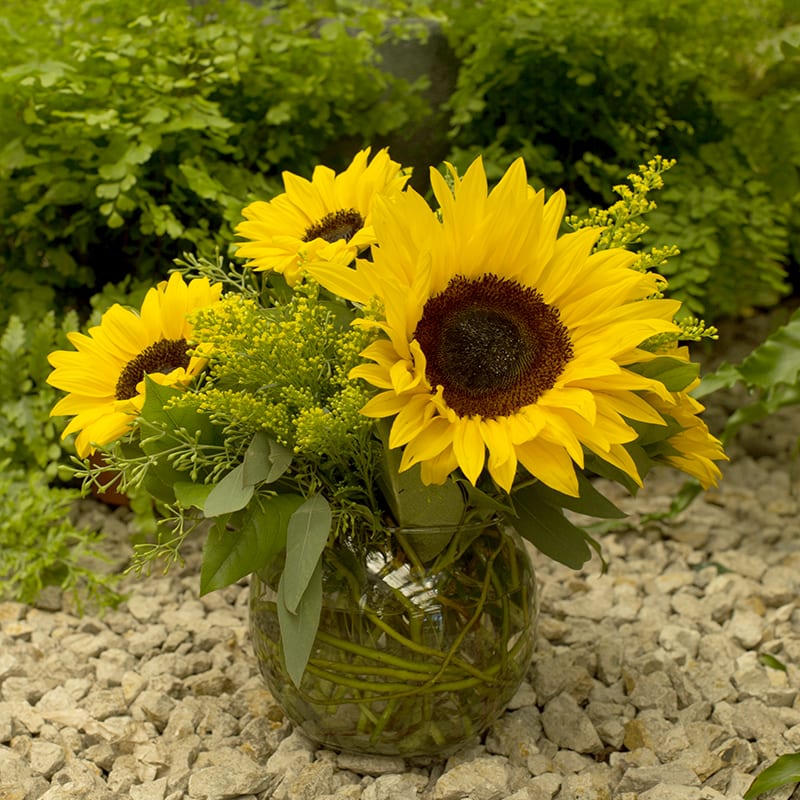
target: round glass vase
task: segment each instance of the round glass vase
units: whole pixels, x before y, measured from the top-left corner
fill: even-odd
[[[360,546],[339,542],[323,552],[323,597],[320,625],[300,687],[294,685],[285,669],[276,603],[281,564],[250,577],[250,631],[259,668],[271,692],[289,720],[311,739],[326,747],[347,752],[406,757],[444,755],[473,740],[500,716],[527,673],[533,652],[538,608],[535,576],[527,550],[515,529],[494,520],[451,527],[386,529],[376,540]]]

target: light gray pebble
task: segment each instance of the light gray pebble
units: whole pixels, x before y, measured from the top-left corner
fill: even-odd
[[[436,782],[431,800],[462,800],[466,796],[472,800],[503,800],[509,793],[509,771],[506,759],[498,756],[486,756],[458,766],[445,772]]]
[[[341,753],[336,757],[339,768],[363,775],[381,776],[387,774],[398,774],[405,771],[405,759],[395,757],[372,755],[365,755],[349,753]]]
[[[559,747],[568,748],[581,753],[599,753],[603,748],[602,742],[589,717],[572,696],[566,692],[557,696],[547,703],[541,715],[541,719],[544,732],[548,739]]]
[[[207,800],[232,796],[278,800],[637,800],[712,800],[741,797],[757,771],[781,753],[800,750],[800,555],[795,548],[800,532],[785,464],[749,460],[727,465],[724,483],[673,521],[638,525],[639,514],[666,509],[682,481],[669,473],[658,474],[634,501],[620,493],[613,497],[633,513],[631,528],[603,537],[610,570],[603,576],[595,559],[578,572],[536,557],[542,589],[539,639],[531,671],[503,715],[486,734],[446,760],[336,755],[313,744],[287,722],[258,675],[247,631],[247,582],[198,598],[199,542],[188,543],[186,570],[140,582],[128,577],[129,601],[101,617],[74,614],[67,598],[36,608],[0,602],[0,797],[10,798],[6,767],[32,799]],[[780,660],[787,669],[771,669],[760,656],[766,653]]]
[[[727,627],[728,634],[738,643],[744,648],[749,650],[755,648],[762,640],[764,628],[764,618],[752,611],[736,609],[733,614]]]
[[[40,740],[36,740],[31,743],[30,751],[28,757],[31,768],[34,772],[49,778],[64,765],[66,755],[63,747],[57,744],[51,742]]]

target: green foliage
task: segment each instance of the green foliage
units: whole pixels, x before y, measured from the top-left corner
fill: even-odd
[[[282,168],[303,172],[337,142],[370,143],[424,113],[407,84],[381,71],[376,47],[386,38],[412,36],[410,25],[393,24],[416,9],[397,3],[378,8],[366,3],[266,3],[260,7],[241,0],[189,4],[182,0],[55,0],[35,16],[23,0],[8,0],[0,13],[0,254],[7,301],[19,312],[33,297],[41,308],[51,307],[69,291],[85,302],[87,291],[130,274],[150,279],[183,250],[231,242],[231,227],[248,201],[274,195]]]
[[[516,156],[523,156],[535,181],[550,188],[565,188],[578,207],[610,201],[606,187],[618,184],[630,165],[645,162],[656,152],[679,161],[650,224],[657,233],[644,236],[645,244],[676,244],[683,257],[665,264],[669,295],[685,302],[687,311],[715,320],[757,306],[768,306],[787,293],[786,269],[793,252],[796,259],[799,228],[791,209],[800,191],[800,57],[790,41],[796,34],[780,0],[733,4],[720,0],[662,3],[650,0],[584,2],[580,0],[493,0],[475,5],[464,0],[444,0],[449,38],[462,61],[456,90],[450,102],[454,162],[461,168],[481,151],[489,169],[497,177]]]
[[[772,764],[763,770],[755,779],[744,795],[745,800],[752,800],[767,792],[780,787],[795,783],[800,783],[800,753],[782,755]]]
[[[63,418],[51,418],[48,414],[60,395],[45,382],[50,370],[46,354],[56,349],[68,347],[66,332],[77,330],[78,322],[75,314],[68,314],[61,323],[57,324],[54,311],[49,311],[37,321],[23,322],[17,315],[10,318],[0,336],[0,460],[7,459],[17,467],[42,470],[49,480],[54,480],[67,460],[60,438],[66,423]]]
[[[700,398],[722,388],[729,388],[741,383],[748,389],[749,401],[739,407],[728,419],[720,438],[724,442],[730,440],[742,426],[760,421],[781,408],[800,403],[800,308],[793,313],[788,321],[758,346],[738,365],[724,363],[714,372],[705,376],[694,394]]]
[[[713,149],[715,154],[707,165],[698,159],[687,158],[671,175],[656,211],[649,218],[654,233],[648,239],[656,244],[673,243],[681,250],[681,257],[664,265],[661,271],[669,282],[668,295],[682,301],[687,312],[705,315],[713,319],[745,313],[757,308],[769,308],[789,292],[785,266],[789,259],[789,234],[786,204],[777,204],[771,187],[762,180],[756,179],[740,153],[727,143]]]
[[[87,599],[96,605],[115,605],[123,598],[114,590],[119,576],[105,575],[97,568],[103,557],[98,548],[102,535],[86,529],[77,529],[69,519],[69,511],[80,494],[75,490],[51,488],[44,473],[33,470],[26,473],[19,469],[13,469],[6,460],[0,465],[0,596],[20,602],[33,603],[44,586],[55,585],[72,594],[79,609]]]

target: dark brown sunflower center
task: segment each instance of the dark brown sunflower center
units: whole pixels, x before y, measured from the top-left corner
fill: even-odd
[[[119,400],[129,399],[137,395],[137,384],[148,374],[160,373],[167,374],[178,367],[188,368],[190,361],[186,339],[172,340],[165,339],[153,343],[125,365],[120,374],[115,390],[115,397]]]
[[[538,292],[515,281],[490,274],[477,279],[455,276],[443,292],[428,299],[414,334],[427,360],[426,375],[432,387],[442,386],[445,401],[460,416],[480,415],[488,418],[509,415],[532,403],[553,386],[573,355],[571,340],[556,308],[545,303]]]
[[[321,238],[331,243],[341,240],[349,241],[364,225],[364,220],[360,213],[353,208],[331,212],[306,230],[303,241],[308,242],[316,238]]]

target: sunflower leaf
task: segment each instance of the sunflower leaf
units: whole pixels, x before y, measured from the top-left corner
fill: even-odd
[[[562,507],[581,514],[598,518],[609,519],[622,519],[628,515],[620,509],[595,488],[592,483],[581,471],[576,472],[579,486],[579,497],[574,497],[561,493],[541,483],[536,484],[536,490],[539,497],[550,505],[556,507]]]
[[[744,800],[753,800],[763,793],[792,783],[800,783],[800,753],[781,755],[775,762],[765,769],[756,777],[744,795]]]
[[[695,380],[699,373],[699,364],[668,356],[662,356],[640,364],[627,367],[632,371],[639,375],[660,381],[669,392],[678,392],[683,390]]]
[[[305,590],[297,603],[293,603],[295,607],[294,612],[290,610],[286,601],[288,571],[284,570],[278,586],[277,610],[286,669],[294,685],[299,688],[304,673],[307,665],[319,625],[322,603],[322,574],[321,561],[318,559],[309,578]]]
[[[163,434],[157,437],[147,437],[147,430],[143,431],[142,448],[148,455],[154,455],[172,446],[175,441],[183,441],[170,431],[186,430],[204,444],[218,443],[219,437],[217,430],[211,422],[208,416],[191,407],[175,406],[167,407],[170,400],[183,394],[182,390],[156,383],[149,376],[145,376],[145,398],[141,412],[141,416],[154,426],[163,430]]]
[[[398,525],[407,527],[422,526],[441,526],[456,525],[462,520],[465,510],[464,495],[458,483],[450,480],[441,485],[424,485],[421,478],[421,468],[418,464],[405,471],[400,472],[401,450],[388,447],[388,426],[379,423],[377,429],[384,446],[384,456],[378,482],[394,518]]]
[[[258,497],[240,514],[219,516],[211,528],[204,544],[201,572],[200,589],[202,594],[230,585],[246,575],[261,569],[285,548],[288,524],[292,514],[304,501],[299,495],[285,494],[265,498]]]
[[[596,544],[586,532],[565,518],[561,510],[545,501],[539,492],[537,483],[523,488],[514,493],[513,498],[517,516],[513,523],[521,536],[529,541],[545,555],[573,569],[579,569],[592,555],[589,543]]]
[[[299,613],[298,607],[306,591],[329,535],[331,527],[332,517],[330,506],[322,495],[315,495],[307,500],[295,510],[288,522],[285,569],[281,580],[283,588],[283,601],[287,611],[293,614]]]

